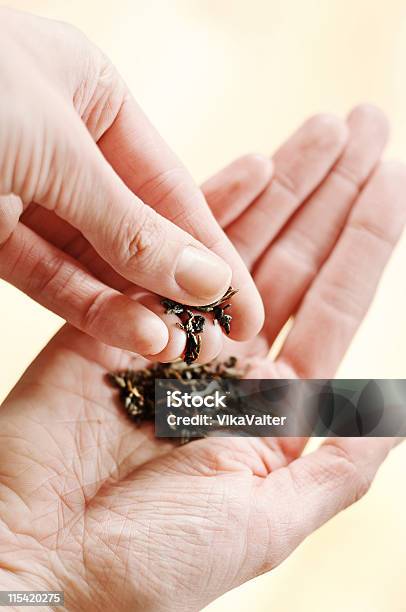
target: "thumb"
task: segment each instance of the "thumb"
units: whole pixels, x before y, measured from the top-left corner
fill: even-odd
[[[363,497],[368,490],[380,466],[392,448],[400,442],[401,438],[330,438],[316,451],[295,460],[286,467],[277,470],[268,475],[257,489],[256,506],[259,516],[265,517],[270,530],[265,555],[258,565],[251,566],[250,571],[252,576],[271,569],[283,561],[308,536],[337,514]]]
[[[46,135],[38,144],[38,138],[33,138],[34,145],[25,145],[31,148],[31,156],[19,154],[11,149],[0,151],[0,167],[11,169],[9,181],[4,175],[0,178],[0,193],[16,193],[25,202],[32,200],[52,210],[83,233],[96,250],[116,271],[129,280],[149,290],[181,302],[200,305],[213,301],[224,294],[231,282],[231,269],[222,259],[210,251],[197,240],[146,205],[130,191],[105,159],[83,124],[70,106],[59,100],[59,104],[49,104],[49,108],[58,108],[58,114],[48,115],[46,119],[47,125],[41,132]],[[35,158],[33,162],[32,148]]]

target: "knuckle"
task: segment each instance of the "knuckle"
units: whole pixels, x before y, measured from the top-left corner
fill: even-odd
[[[81,286],[85,274],[82,270],[78,270],[74,264],[62,258],[58,255],[55,255],[46,262],[38,261],[33,270],[31,275],[32,281],[30,288],[37,296],[46,294],[50,302],[61,303],[70,296],[72,286]]]
[[[329,469],[333,481],[342,484],[350,485],[348,488],[352,493],[353,498],[349,502],[355,502],[362,498],[368,491],[371,485],[372,480],[363,472],[361,467],[357,463],[348,451],[341,446],[333,445],[329,445],[329,451],[332,455],[332,460]]]
[[[386,249],[392,249],[394,246],[398,237],[398,227],[385,226],[373,218],[366,217],[350,221],[347,227],[351,231],[356,233],[360,236],[368,237],[372,241],[375,243],[375,247],[383,247]]]
[[[158,211],[165,208],[170,200],[174,209],[172,214],[176,217],[181,209],[176,203],[181,201],[180,194],[190,193],[192,198],[195,187],[193,181],[190,179],[185,170],[181,165],[175,165],[171,167],[161,170],[156,174],[149,176],[137,185],[137,192],[143,200],[148,202],[148,204]],[[139,161],[138,157],[132,158],[132,165],[136,166]]]
[[[99,327],[103,319],[103,314],[106,303],[112,294],[112,289],[106,288],[96,293],[87,304],[82,315],[80,328],[91,335],[94,330]]]
[[[302,268],[309,283],[316,275],[320,266],[320,255],[311,237],[305,233],[298,230],[292,230],[292,234],[284,240],[280,240],[275,246],[275,252],[280,258],[283,263],[291,268]]]
[[[335,176],[337,178],[341,181],[345,183],[354,197],[361,191],[362,181],[363,177],[356,173],[356,171],[352,169],[350,165],[343,160],[340,160],[331,171],[331,175]]]
[[[332,311],[330,312],[340,320],[344,317],[351,326],[357,325],[364,315],[367,306],[362,294],[354,286],[347,283],[345,278],[342,280],[332,276],[324,280],[323,284],[312,297],[315,303],[318,302],[320,307]]]
[[[165,236],[163,230],[162,220],[154,210],[145,205],[140,205],[138,211],[131,210],[131,215],[125,222],[121,224],[122,229],[121,231],[122,235],[118,243],[122,245],[122,251],[120,258],[125,266],[135,266],[139,273],[143,273],[152,269],[157,262],[162,246],[165,242]]]
[[[125,102],[128,95],[126,86],[121,76],[108,57],[90,43],[86,52],[87,60],[83,76],[78,82],[74,94],[74,107],[86,125],[94,140],[98,141],[105,132],[114,122]]]
[[[299,197],[300,189],[297,181],[294,175],[286,170],[282,170],[279,168],[276,173],[274,181],[285,193],[293,202],[297,201]]]

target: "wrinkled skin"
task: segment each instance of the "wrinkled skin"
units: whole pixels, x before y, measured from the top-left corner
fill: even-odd
[[[310,533],[365,493],[382,461],[397,440],[390,439],[329,439],[316,451],[301,458],[306,439],[221,438],[196,441],[178,449],[166,441],[155,439],[150,425],[137,429],[124,416],[114,391],[104,380],[105,371],[140,365],[140,359],[116,348],[110,348],[66,325],[32,364],[3,405],[0,415],[0,585],[1,589],[64,589],[68,610],[198,610],[229,589],[276,566]],[[386,137],[386,123],[377,109],[361,106],[352,112],[346,123],[325,115],[308,120],[274,155],[275,177],[252,202],[255,157],[240,159],[202,186],[212,209],[246,261],[264,301],[267,323],[256,339],[248,344],[227,341],[226,353],[238,354],[242,363],[250,363],[252,377],[332,377],[368,307],[385,264],[405,222],[406,173],[402,164],[379,162]],[[293,326],[275,362],[268,358],[269,349],[284,323],[293,316]]]

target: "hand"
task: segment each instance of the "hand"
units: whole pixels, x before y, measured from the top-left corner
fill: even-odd
[[[116,393],[104,381],[104,372],[140,364],[125,352],[107,347],[66,325],[34,362],[4,404],[0,413],[0,586],[4,589],[64,589],[68,610],[101,609],[198,610],[225,591],[277,565],[310,533],[364,494],[395,439],[329,439],[319,450],[300,458],[306,439],[219,438],[196,441],[179,449],[154,437],[151,425],[136,429],[116,403]],[[239,160],[204,186],[213,210],[223,211],[229,234],[248,257],[257,254],[254,273],[270,313],[271,298],[277,302],[256,347],[245,345],[247,355],[259,349],[265,357],[256,360],[255,373],[330,376],[372,298],[377,279],[405,220],[404,198],[406,171],[399,163],[377,165],[387,130],[379,112],[360,107],[348,119],[348,143],[339,160],[330,154],[344,126],[334,119],[316,118],[305,124],[275,155],[276,178],[259,199],[252,200],[252,161]],[[277,363],[271,364],[265,355],[279,325],[296,311],[295,322]],[[292,177],[295,191],[282,186],[282,177]],[[315,337],[317,321],[328,344]],[[289,283],[276,284],[278,279],[288,276]],[[260,231],[250,232],[257,218]],[[305,232],[308,240],[296,239]],[[232,196],[234,208],[227,206]]]
[[[228,198],[223,204],[216,200],[214,178],[203,187],[213,211],[245,261],[261,294],[266,315],[264,328],[254,341],[239,345],[229,342],[227,351],[249,358],[252,365],[251,376],[255,375],[253,356],[260,357],[255,374],[262,377],[329,378],[333,376],[370,304],[388,258],[403,230],[406,218],[405,185],[405,165],[399,162],[381,162],[380,158],[388,137],[387,120],[378,109],[369,105],[361,105],[351,112],[345,124],[332,116],[315,117],[304,124],[274,155],[275,176],[263,193],[245,210],[239,211]],[[290,330],[276,361],[264,360],[283,326],[290,321]]]
[[[137,286],[188,304],[207,304],[223,295],[231,281],[241,290],[234,301],[233,338],[244,339],[255,336],[263,322],[263,310],[259,295],[244,265],[211,214],[202,194],[184,168],[147,120],[109,60],[78,31],[66,25],[0,7],[0,85],[2,93],[0,113],[0,277],[10,282],[78,328],[106,343],[143,354],[157,354],[168,344],[168,331],[162,319],[146,306],[129,298],[123,288]],[[263,187],[271,177],[271,162],[263,157],[260,169]],[[248,307],[253,313],[252,319],[245,321],[242,313]]]

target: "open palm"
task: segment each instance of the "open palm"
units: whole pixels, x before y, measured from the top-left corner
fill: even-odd
[[[330,439],[316,452],[300,458],[306,439],[222,438],[196,441],[181,448],[155,438],[151,424],[136,429],[126,418],[105,378],[106,371],[138,366],[141,361],[133,355],[102,344],[66,325],[41,353],[6,400],[0,413],[0,588],[62,590],[68,610],[101,609],[198,610],[225,591],[274,566],[284,559],[308,534],[364,493],[394,441],[389,439]],[[254,156],[240,159],[203,186],[213,211],[244,258],[263,297],[267,316],[264,331],[252,342],[242,345],[229,340],[225,349],[251,365],[251,376],[331,377],[367,309],[384,266],[403,227],[406,174],[402,165],[378,163],[386,138],[385,121],[375,109],[361,107],[352,112],[346,125],[327,116],[309,120],[274,156],[275,178],[265,187]],[[293,325],[275,363],[268,359],[269,349],[284,324],[293,316]]]

